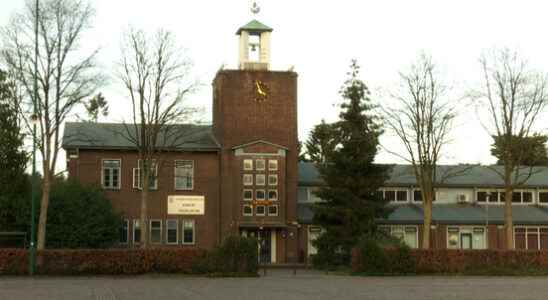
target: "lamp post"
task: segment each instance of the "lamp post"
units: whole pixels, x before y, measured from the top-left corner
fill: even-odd
[[[34,82],[33,108],[33,113],[31,117],[32,129],[32,140],[33,145],[32,149],[32,174],[31,178],[32,182],[31,187],[31,233],[29,253],[29,274],[33,276],[35,272],[36,244],[36,226],[35,221],[36,217],[37,184],[36,167],[36,130],[38,119],[37,111],[38,91],[38,77],[37,79],[38,66],[37,62],[38,58],[38,36],[39,0],[35,0],[35,46],[34,69]]]

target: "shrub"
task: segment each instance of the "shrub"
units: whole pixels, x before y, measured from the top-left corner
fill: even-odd
[[[4,274],[15,275],[21,275],[26,273],[28,268],[27,250],[21,249],[0,249],[0,275]]]
[[[410,254],[409,248],[405,245],[399,242],[392,240],[380,239],[369,237],[365,237],[359,242],[357,247],[353,250],[352,269],[354,272],[371,274],[406,274],[414,272],[414,259]]]
[[[256,276],[258,271],[258,246],[256,238],[236,236],[229,236],[205,258],[205,261],[198,262],[193,266],[195,271],[204,271],[210,274],[226,276],[232,276],[247,275]]]
[[[339,246],[333,243],[329,232],[323,232],[317,239],[312,242],[317,249],[317,253],[312,256],[312,263],[315,268],[325,270],[333,270],[338,268],[342,266],[348,266],[350,260],[350,256]]]
[[[196,249],[175,248],[171,249],[164,249],[121,249],[99,250],[46,250],[38,252],[38,256],[41,263],[37,269],[37,274],[60,275],[129,275],[155,272],[162,273],[193,273],[192,264],[203,257],[206,252]],[[0,249],[0,275],[18,275],[27,273],[28,263],[26,250],[18,249]]]
[[[96,187],[88,186],[83,185],[73,180],[57,180],[53,186],[51,191],[46,234],[46,244],[47,248],[61,249],[72,248],[82,248],[87,249],[108,248],[117,244],[119,237],[119,230],[121,227],[121,217],[113,209],[111,203],[105,196],[102,190]]]
[[[366,254],[375,252],[364,251],[359,246],[353,250],[352,267],[353,272],[369,274],[374,273],[392,274],[397,273],[436,274],[491,275],[548,275],[548,251],[502,250],[449,250],[445,249],[427,250],[410,250],[405,248],[388,248],[383,250],[385,258],[386,267],[379,273],[374,263],[369,263],[374,259]]]

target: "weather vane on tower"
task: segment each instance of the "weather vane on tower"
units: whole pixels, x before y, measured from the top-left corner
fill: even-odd
[[[260,7],[258,6],[256,1],[255,2],[254,0],[251,8],[251,12],[256,16],[260,11]]]

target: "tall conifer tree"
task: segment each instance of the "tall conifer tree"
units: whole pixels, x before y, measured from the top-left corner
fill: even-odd
[[[376,232],[375,218],[386,218],[390,211],[386,206],[386,201],[381,198],[377,192],[388,177],[389,167],[373,163],[378,150],[378,140],[382,130],[377,117],[372,112],[374,106],[371,102],[368,89],[364,82],[359,79],[359,66],[354,59],[350,65],[349,78],[344,84],[340,92],[344,101],[341,106],[340,120],[336,129],[339,142],[339,146],[333,151],[328,160],[318,165],[320,175],[325,184],[318,192],[318,196],[325,200],[314,207],[314,223],[322,227],[323,233],[318,239],[316,245],[318,249],[317,261],[332,264],[348,264],[352,248],[362,236],[373,236]]]
[[[334,150],[338,143],[336,123],[332,124],[327,123],[323,119],[320,124],[316,125],[310,134],[308,139],[305,144],[306,148],[306,154],[310,161],[317,163],[322,163],[326,162],[331,154]]]
[[[27,161],[27,155],[23,150],[23,138],[17,113],[15,87],[6,72],[0,70],[0,191],[2,191],[0,195],[0,231],[15,230],[25,230],[28,219],[27,215],[25,211],[29,206],[25,197],[27,193],[28,185],[28,181],[25,172]]]

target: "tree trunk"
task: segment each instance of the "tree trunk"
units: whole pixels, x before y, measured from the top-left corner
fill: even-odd
[[[40,210],[38,226],[37,243],[37,250],[45,250],[46,234],[47,215],[49,203],[49,197],[51,186],[51,173],[47,170],[49,165],[49,161],[44,161],[43,163],[44,167],[42,187],[42,192]]]
[[[506,245],[506,249],[511,250],[515,249],[514,248],[513,223],[512,216],[512,197],[513,191],[511,187],[507,186],[505,189],[505,204],[504,211],[505,227]]]
[[[512,169],[507,162],[504,169],[505,194],[504,218],[505,224],[506,249],[510,250],[514,249],[513,223],[512,216],[512,196],[513,192],[512,177]],[[510,161],[510,157],[505,160]]]
[[[147,211],[147,201],[148,195],[149,179],[148,172],[143,172],[148,166],[143,161],[143,165],[141,169],[142,178],[141,195],[141,200],[140,223],[141,232],[140,236],[141,248],[147,248],[148,244],[148,240]]]
[[[430,237],[432,214],[432,197],[431,193],[422,193],[425,198],[423,204],[424,217],[423,222],[423,241],[422,248],[425,249],[430,249]]]

